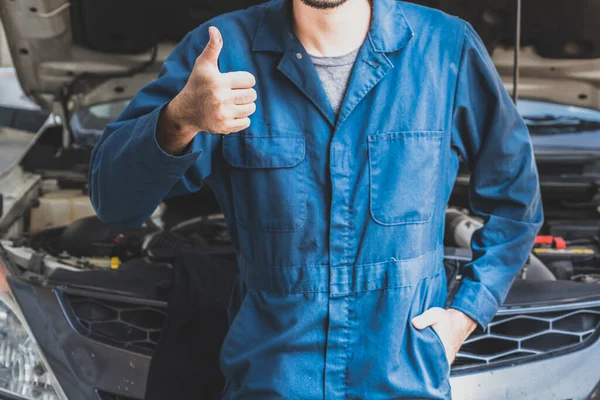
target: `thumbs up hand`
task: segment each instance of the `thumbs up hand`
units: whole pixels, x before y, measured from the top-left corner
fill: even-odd
[[[158,142],[165,151],[174,154],[181,150],[192,140],[196,133],[201,131],[216,134],[227,134],[243,130],[250,125],[249,116],[255,112],[256,108],[255,102],[257,94],[253,87],[255,83],[255,78],[251,73],[242,71],[236,72],[221,73],[218,64],[218,59],[223,46],[223,40],[219,30],[212,25],[209,29],[210,39],[203,51],[197,58],[192,72],[185,87],[170,103],[161,116],[157,133]]]
[[[193,72],[188,83],[190,93],[194,98],[195,108],[191,111],[202,119],[198,122],[203,131],[218,134],[225,134],[242,130],[248,127],[250,123],[249,116],[254,113],[255,109],[256,92],[253,88],[255,81],[254,76],[248,72],[231,72],[222,74],[219,70],[218,60],[223,44],[222,36],[216,27],[209,27],[210,39],[202,54],[197,58]]]

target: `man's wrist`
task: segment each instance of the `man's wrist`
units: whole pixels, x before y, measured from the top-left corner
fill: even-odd
[[[157,126],[156,137],[158,143],[162,150],[171,155],[177,155],[183,153],[199,130],[201,130],[185,122],[185,118],[180,113],[181,107],[178,102],[176,97],[162,110]]]
[[[450,312],[457,323],[460,324],[461,329],[465,334],[467,336],[471,334],[477,327],[477,322],[473,320],[473,319],[463,312],[454,308],[450,308],[446,311]]]

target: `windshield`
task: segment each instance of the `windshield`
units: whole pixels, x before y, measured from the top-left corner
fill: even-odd
[[[95,105],[88,108],[77,111],[71,119],[71,124],[75,143],[81,146],[91,147],[95,145],[107,125],[112,122],[122,113],[131,100],[125,100],[106,103]]]
[[[550,103],[536,101],[520,100],[517,107],[526,122],[532,136],[562,135],[593,132],[600,133],[600,111],[591,110],[583,108]],[[129,100],[99,104],[76,112],[71,121],[76,144],[93,147],[99,139],[106,126],[117,118],[129,104]]]
[[[529,101],[523,100],[518,103],[518,108],[528,126],[530,132],[533,136],[540,135],[547,135],[591,132],[600,131],[600,111],[591,110],[577,107],[534,101]]]

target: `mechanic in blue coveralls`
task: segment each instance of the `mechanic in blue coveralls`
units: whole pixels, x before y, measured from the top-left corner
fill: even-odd
[[[438,11],[392,0],[274,0],[267,3],[214,18],[188,34],[165,62],[159,78],[141,90],[116,122],[109,125],[94,152],[90,174],[90,195],[100,218],[109,223],[141,225],[165,197],[199,191],[204,180],[209,181],[224,213],[235,245],[244,294],[221,351],[221,368],[227,380],[224,399],[450,399],[449,367],[462,343],[477,326],[485,327],[501,305],[515,276],[525,262],[543,218],[536,170],[528,131],[506,91],[483,44],[468,23]],[[448,309],[444,309],[447,293],[443,263],[444,213],[461,158],[471,168],[470,199],[473,211],[486,222],[472,239],[473,261],[468,264],[459,291]]]

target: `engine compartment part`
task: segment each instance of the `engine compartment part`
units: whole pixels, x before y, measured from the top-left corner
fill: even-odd
[[[184,252],[199,254],[227,254],[234,251],[222,213],[193,218],[176,225],[173,229],[163,229],[151,219],[138,229],[102,223],[95,215],[79,219],[65,227],[46,228],[42,231],[18,235],[4,245],[17,255],[17,264],[26,271],[39,273],[49,267],[49,271],[59,270],[61,265],[70,270],[119,270],[125,267],[128,262],[143,259],[147,257],[156,260],[171,261],[177,258]],[[31,263],[34,258],[40,262]]]
[[[90,216],[68,223],[70,216],[67,211],[75,209],[82,204],[84,210],[89,206],[89,200],[79,203],[83,196],[80,189],[63,189],[54,187],[46,180],[41,183],[42,191],[50,191],[39,199],[39,207],[31,209],[32,220],[40,221],[36,215],[41,209],[51,210],[55,215],[50,217],[54,224],[69,223],[65,226],[46,228],[38,232],[17,235],[11,244],[21,247],[22,258],[30,259],[39,253],[48,257],[43,258],[43,264],[52,265],[50,271],[63,264],[67,269],[88,270],[119,269],[130,260],[142,257],[149,257],[156,260],[171,261],[183,251],[203,253],[233,252],[232,241],[223,215],[219,212],[200,216],[194,215],[196,198],[189,204],[171,200],[142,228],[132,229],[104,224],[95,216]],[[580,219],[566,220],[549,219],[546,223],[526,264],[517,279],[549,281],[560,279],[581,282],[598,282],[600,273],[600,222]],[[462,274],[457,264],[466,265],[471,259],[470,245],[473,235],[483,225],[483,221],[470,215],[465,209],[450,207],[446,211],[445,237],[444,242],[447,254],[454,254],[445,261],[449,287],[449,300],[459,283]],[[41,227],[47,223],[31,222],[31,226]],[[23,268],[30,270],[29,262],[23,262]],[[457,265],[450,265],[449,259],[455,260]],[[208,198],[205,193],[201,199]],[[36,271],[45,269],[36,267]]]
[[[557,279],[554,273],[547,266],[544,262],[537,257],[531,253],[528,263],[525,267],[525,272],[522,279],[537,280],[555,280]]]
[[[570,220],[564,219],[551,219],[546,222],[547,228],[547,234],[554,237],[562,237],[563,239],[571,244],[578,243],[591,243],[598,242],[598,238],[600,237],[600,220],[597,218],[589,218],[585,219]]]
[[[547,218],[543,231],[537,238],[528,261],[521,272],[519,278],[528,281],[551,281],[555,280],[594,283],[600,283],[600,221],[596,218],[591,219],[587,218],[559,219]],[[454,246],[465,250],[470,248],[471,239],[475,231],[481,227],[483,223],[462,210],[455,208],[448,208],[446,215],[445,245]]]
[[[187,218],[164,229],[151,222],[140,228],[126,228],[102,223],[96,216],[82,218],[65,227],[48,228],[36,233],[18,236],[12,241],[12,245],[28,250],[31,255],[40,252],[49,256],[44,262],[52,261],[78,270],[118,269],[127,261],[142,257],[168,261],[174,259],[184,251],[205,254],[227,253],[234,250],[223,214],[210,214],[204,216]],[[575,280],[583,282],[595,282],[600,271],[600,253],[598,239],[595,235],[585,237],[593,231],[579,229],[570,234],[567,223],[559,230],[566,234],[566,238],[552,236],[546,232],[538,238],[527,263],[517,278],[528,280]],[[484,224],[461,209],[449,208],[446,214],[446,228],[445,237],[446,257],[445,261],[450,292],[452,294],[452,285],[461,279],[461,271],[457,266],[467,264],[472,258],[470,247],[472,235]],[[450,266],[449,260],[454,260],[455,264]],[[576,227],[578,223],[570,222]],[[32,256],[22,255],[28,259]]]
[[[80,219],[69,225],[61,234],[57,249],[60,253],[65,252],[71,256],[80,257],[118,257],[122,259],[128,259],[141,254],[140,249],[142,241],[146,234],[153,230],[147,227],[137,228],[129,228],[121,227],[104,223],[95,216]]]
[[[88,196],[80,190],[74,189],[67,189],[48,193],[38,198],[38,202],[31,208],[29,232],[39,232],[48,227],[52,227],[67,226],[82,218],[95,215],[95,212]]]
[[[476,230],[484,226],[482,222],[459,210],[454,208],[449,208],[446,212],[446,225],[445,240],[456,245],[461,248],[469,249],[470,247],[472,238]],[[521,279],[540,280],[556,280],[555,275],[548,268],[535,254],[531,254],[528,261],[521,274]]]
[[[38,190],[42,179],[39,175],[30,173],[25,171],[20,167],[16,167],[9,171],[4,175],[0,174],[0,187],[2,195],[2,214],[0,214],[0,238],[20,235],[27,230],[22,217],[29,209],[38,196]]]
[[[537,237],[535,246],[533,250],[534,254],[542,260],[558,279],[571,279],[571,280],[591,283],[598,282],[598,275],[600,262],[599,249],[600,242],[597,236],[580,237],[574,238],[569,232],[565,231],[569,239],[557,236],[547,235]],[[582,232],[578,229],[577,234]]]

